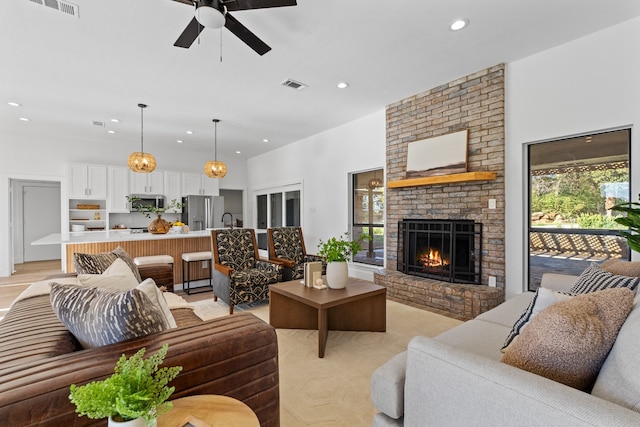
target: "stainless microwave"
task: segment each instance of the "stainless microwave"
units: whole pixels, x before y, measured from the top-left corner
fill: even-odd
[[[131,200],[131,210],[138,211],[149,211],[153,208],[160,209],[165,209],[165,197],[162,195],[139,195],[133,194],[129,196],[129,200]]]

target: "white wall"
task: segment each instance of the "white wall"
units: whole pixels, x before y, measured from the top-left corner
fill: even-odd
[[[623,126],[640,124],[640,52],[637,46],[640,39],[640,17],[536,55],[508,64],[506,74],[506,170],[506,284],[507,298],[523,291],[525,280],[525,261],[526,201],[523,197],[526,192],[526,169],[524,165],[524,144],[537,141]],[[640,137],[635,127],[632,131],[632,197],[640,192]]]
[[[252,195],[255,190],[298,183],[303,183],[302,209],[303,213],[302,224],[306,249],[310,253],[316,253],[319,239],[325,240],[330,237],[341,234],[348,230],[349,218],[349,190],[348,173],[375,168],[384,168],[385,164],[386,130],[385,111],[382,110],[363,118],[329,130],[248,160],[248,186],[249,190],[248,211],[249,215],[247,226],[254,227],[254,201]]]

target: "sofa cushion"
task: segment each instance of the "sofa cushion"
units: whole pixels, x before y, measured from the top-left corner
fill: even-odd
[[[576,296],[568,300],[553,304],[536,316],[513,343],[505,351],[502,361],[513,366],[526,370],[581,390],[589,390],[593,384],[603,363],[615,340],[618,332],[631,310],[633,303],[633,292],[626,288],[614,288]]]
[[[440,334],[433,339],[496,361],[500,361],[502,354],[500,349],[511,327],[476,319],[465,322]]]
[[[502,352],[506,349],[529,323],[532,319],[549,306],[557,302],[566,300],[572,297],[572,295],[564,292],[560,292],[545,288],[538,288],[535,293],[530,303],[513,326],[502,347]]]
[[[618,275],[633,277],[640,277],[640,262],[636,261],[630,261],[618,259],[611,259],[606,261],[601,264],[602,269],[611,273]]]
[[[616,275],[604,270],[602,267],[593,262],[588,268],[584,270],[569,293],[580,294],[611,288],[625,287],[635,291],[640,283],[640,277],[632,277]]]
[[[138,269],[133,260],[125,250],[118,246],[117,248],[110,252],[105,253],[93,254],[73,253],[73,264],[77,273],[82,274],[102,274],[113,262],[117,258],[122,259],[129,267],[134,274],[138,283],[142,282]]]
[[[511,328],[514,324],[522,315],[530,303],[535,293],[533,292],[523,292],[511,298],[507,301],[475,317],[475,319],[494,323]]]
[[[640,413],[640,371],[638,361],[638,350],[640,346],[640,297],[636,297],[632,311],[618,333],[617,338],[607,358],[602,367],[592,390],[593,395],[618,404]]]
[[[144,292],[138,289],[122,290],[103,288],[90,288],[74,285],[63,285],[53,282],[51,286],[51,304],[58,318],[76,338],[84,348],[91,348],[119,342],[165,330],[169,327],[159,309],[154,306]]]

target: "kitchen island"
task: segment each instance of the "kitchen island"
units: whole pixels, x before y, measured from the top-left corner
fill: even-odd
[[[174,259],[174,269],[173,274],[174,284],[182,284],[182,265],[181,258],[183,253],[211,251],[211,229],[199,231],[192,231],[188,233],[176,233],[170,232],[166,234],[133,233],[129,230],[112,230],[100,232],[70,233],[68,239],[64,240],[60,234],[51,235],[32,243],[33,245],[50,244],[62,244],[62,267],[65,272],[74,272],[73,259],[73,253],[83,253],[94,254],[111,251],[120,245],[133,258],[141,256],[162,255],[171,255]],[[192,263],[191,267],[190,276],[196,280],[209,277],[210,272],[207,263]]]

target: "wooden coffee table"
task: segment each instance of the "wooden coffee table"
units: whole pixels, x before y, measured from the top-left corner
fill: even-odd
[[[318,330],[318,356],[323,359],[329,330],[386,332],[386,288],[360,279],[350,278],[345,289],[326,289],[322,290],[306,287],[297,280],[270,285],[269,320],[271,325],[276,328],[293,329],[311,329]]]

